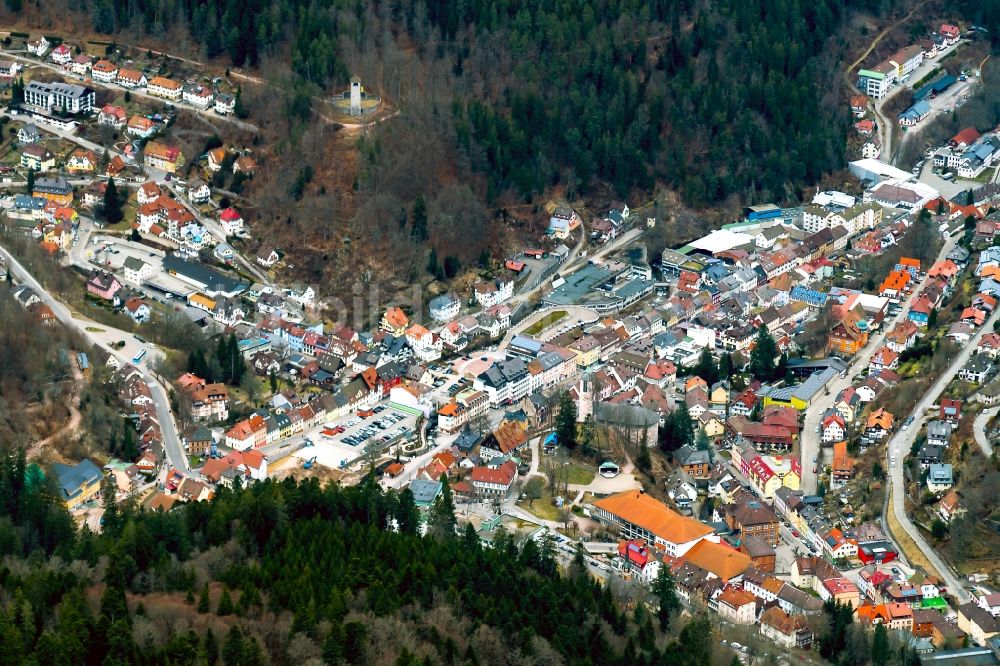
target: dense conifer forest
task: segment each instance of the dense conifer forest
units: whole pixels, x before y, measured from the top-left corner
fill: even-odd
[[[39,467],[26,466],[22,455],[5,455],[0,462],[0,583],[6,602],[0,612],[0,662],[7,664],[236,664],[278,663],[355,664],[709,664],[712,634],[706,618],[670,622],[670,607],[658,618],[658,604],[628,612],[577,563],[561,574],[550,546],[500,533],[494,548],[484,548],[474,530],[457,531],[450,501],[442,501],[430,512],[428,537],[417,536],[418,515],[411,493],[385,494],[372,481],[352,488],[320,487],[316,481],[267,483],[220,493],[213,502],[187,504],[166,514],[106,505],[102,533],[76,529]]]
[[[835,62],[823,57],[848,12],[859,4],[854,0],[540,0],[322,1],[286,0],[95,0],[90,11],[95,30],[115,35],[137,28],[153,36],[182,21],[208,57],[224,56],[235,66],[257,66],[267,57],[283,55],[300,81],[319,90],[346,81],[356,46],[386,39],[415,48],[422,62],[447,61],[462,90],[453,90],[451,143],[465,154],[469,168],[485,177],[487,200],[509,190],[528,197],[559,181],[578,188],[605,181],[623,195],[635,187],[648,191],[659,178],[680,192],[688,205],[709,206],[733,194],[748,199],[793,196],[796,187],[842,165],[846,115]]]

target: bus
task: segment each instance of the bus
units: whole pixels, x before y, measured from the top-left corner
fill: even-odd
[[[142,362],[146,355],[146,350],[142,349],[133,357],[132,361],[133,365],[138,365]]]

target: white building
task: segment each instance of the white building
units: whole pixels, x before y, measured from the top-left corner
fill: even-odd
[[[484,308],[488,308],[501,303],[510,298],[513,293],[514,281],[507,278],[496,278],[494,281],[482,282],[474,286],[474,294],[476,302]]]
[[[73,114],[89,111],[95,103],[95,91],[82,86],[60,82],[44,83],[37,81],[31,81],[25,86],[24,97],[26,104],[49,111],[65,111]]]

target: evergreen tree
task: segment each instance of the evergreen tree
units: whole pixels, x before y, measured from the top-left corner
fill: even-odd
[[[871,655],[873,666],[886,666],[889,662],[891,657],[889,643],[888,633],[883,623],[875,624],[875,626],[871,648]]]
[[[26,194],[31,195],[34,190],[35,180],[35,169],[28,169],[26,177]]]
[[[635,464],[642,472],[649,472],[652,464],[647,439],[648,435],[648,431],[644,430],[642,440],[639,444],[638,451],[635,462]]]
[[[102,516],[103,524],[103,530],[108,534],[113,536],[118,534],[120,527],[120,517],[116,497],[116,486],[110,475],[105,481],[103,491],[103,512]]]
[[[114,178],[110,178],[107,184],[103,200],[103,213],[105,218],[111,225],[120,222],[124,216],[119,199],[117,189]]]
[[[205,583],[200,594],[197,610],[198,613],[206,614],[210,612],[211,609],[210,604],[209,587],[207,583]]]
[[[589,456],[592,451],[592,447],[596,437],[596,427],[592,413],[588,414],[585,418],[581,426],[579,440],[581,451],[585,456]]]
[[[770,381],[775,378],[776,367],[776,358],[778,354],[777,345],[765,326],[761,325],[758,330],[754,347],[751,352],[749,368],[750,372],[754,377],[763,382]]]
[[[411,234],[414,240],[419,243],[426,241],[428,237],[428,223],[426,201],[423,194],[418,194],[415,200],[411,213]]]
[[[675,582],[670,572],[669,567],[661,566],[651,588],[653,594],[658,601],[657,617],[661,631],[665,631],[669,628],[671,617],[682,608],[676,592]]]
[[[439,260],[436,250],[432,247],[429,254],[427,266],[427,272],[435,276],[436,279],[440,280],[444,280],[444,272]]]
[[[707,347],[702,349],[702,351],[692,373],[705,380],[710,388],[718,379],[719,372],[714,359]]]
[[[269,384],[272,395],[278,393],[278,379],[276,374],[274,370],[272,369],[269,374]]]
[[[719,379],[728,381],[733,373],[733,363],[732,356],[728,351],[720,356],[718,367],[718,375]]]
[[[207,664],[210,666],[215,663],[218,658],[219,648],[217,640],[210,626],[207,629],[202,642],[202,648]]]
[[[242,96],[242,86],[238,86],[235,94],[234,105],[234,113],[238,119],[246,119],[249,115],[249,110],[247,109]]]
[[[455,255],[447,255],[444,260],[443,267],[444,277],[448,280],[457,276],[461,268],[460,260]]]
[[[397,506],[396,519],[399,532],[405,534],[417,534],[419,526],[420,518],[419,512],[415,504],[414,497],[412,491],[407,487],[398,494],[397,501]]]
[[[567,390],[560,395],[556,420],[556,432],[558,445],[563,446],[571,450],[575,448],[577,444],[577,411],[575,402]]]
[[[450,540],[456,537],[457,521],[455,515],[455,508],[449,481],[447,475],[441,477],[442,488],[441,492],[431,508],[427,523],[427,533],[441,540]]]
[[[234,610],[234,606],[228,586],[224,587],[217,606],[216,614],[220,616],[225,616],[233,614]]]
[[[705,451],[709,450],[709,440],[706,431],[702,428],[698,428],[696,434],[695,445],[697,449]]]
[[[222,649],[222,659],[225,666],[244,666],[245,656],[245,651],[243,635],[238,626],[234,625],[230,630],[224,643]]]

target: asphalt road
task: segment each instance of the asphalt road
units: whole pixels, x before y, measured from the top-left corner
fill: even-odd
[[[925,58],[922,64],[912,72],[906,84],[894,86],[887,92],[886,96],[874,102],[874,109],[879,125],[879,131],[882,144],[882,159],[888,163],[894,164],[892,139],[894,130],[898,122],[897,118],[885,116],[882,112],[884,105],[903,90],[910,90],[912,85],[928,74],[950,53],[966,42],[960,39],[956,44],[948,47],[932,59]],[[901,142],[906,140],[904,135]]]
[[[986,433],[986,427],[990,420],[1000,412],[1000,407],[993,407],[982,412],[975,419],[973,427],[975,438],[984,456],[988,459],[992,457],[993,450]]]
[[[820,439],[822,434],[816,432],[825,411],[834,405],[837,395],[846,388],[852,385],[854,376],[869,366],[871,357],[882,345],[886,335],[894,328],[897,323],[905,319],[910,306],[928,281],[925,270],[925,276],[902,305],[902,311],[895,317],[885,320],[877,334],[869,338],[867,345],[855,355],[847,369],[846,377],[835,377],[829,387],[829,392],[821,397],[807,409],[800,440],[802,475],[802,488],[807,494],[816,493],[818,482],[818,474],[813,472],[814,467],[813,458],[820,458],[822,451]],[[935,261],[943,260],[959,241],[957,236],[946,240]]]
[[[75,319],[68,307],[58,300],[50,293],[4,248],[0,246],[0,251],[13,277],[32,288],[63,324],[76,332],[83,338],[100,347],[117,358],[123,364],[131,362],[132,356],[127,356],[109,346],[106,336],[117,337],[119,333],[131,342],[133,340],[130,334],[123,332],[110,332],[109,327],[86,320]],[[141,365],[139,369],[150,388],[163,439],[164,451],[169,464],[185,473],[189,471],[188,462],[171,412],[168,393],[153,372]],[[100,329],[102,333],[87,331],[87,327]]]
[[[969,600],[970,596],[952,570],[926,541],[907,515],[904,503],[905,490],[903,458],[908,455],[910,449],[927,417],[927,412],[935,403],[950,382],[976,351],[979,340],[985,333],[993,330],[993,326],[1000,317],[1000,309],[997,309],[958,354],[951,364],[919,401],[912,413],[914,421],[906,431],[899,430],[890,439],[886,448],[886,468],[890,470],[890,480],[892,491],[892,510],[896,519],[925,556],[944,578],[950,591],[964,602]],[[891,463],[892,455],[897,459],[895,464]]]

